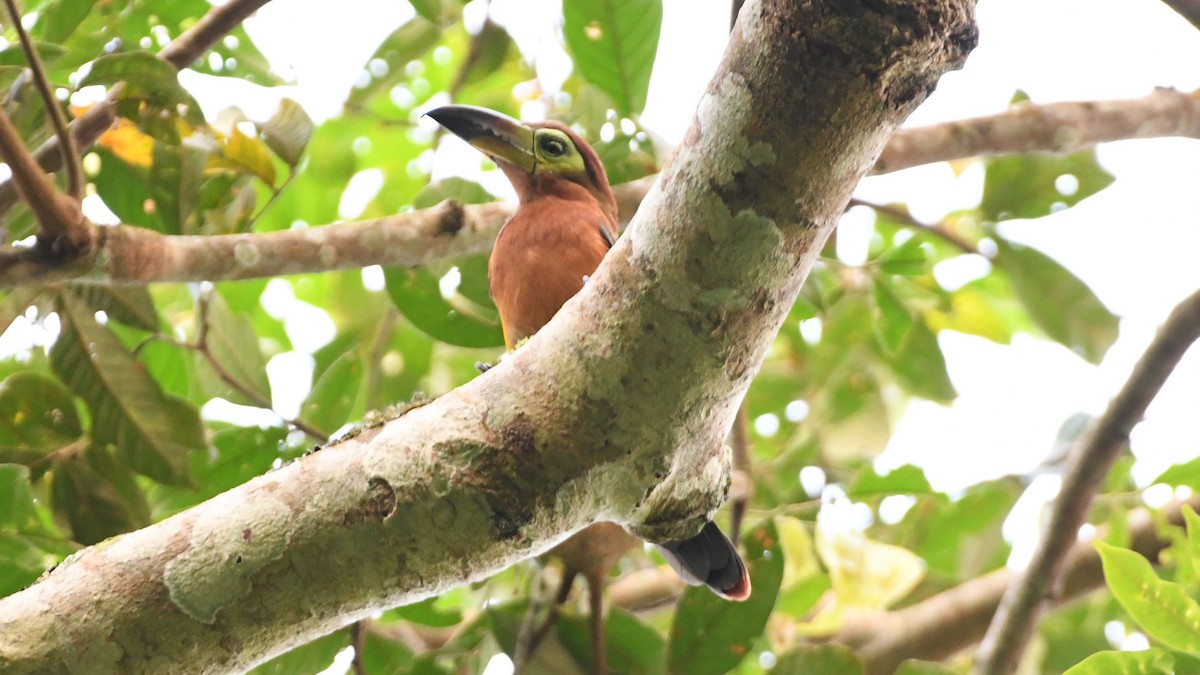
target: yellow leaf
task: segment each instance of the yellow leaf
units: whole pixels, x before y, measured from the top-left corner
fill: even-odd
[[[855,518],[855,507],[848,499],[838,499],[824,505],[818,515],[816,531],[816,551],[829,573],[833,599],[809,622],[799,628],[806,635],[828,634],[839,629],[846,610],[881,611],[908,595],[924,577],[925,565],[922,559],[904,548],[874,541],[866,537]]]
[[[222,151],[221,156],[213,156],[209,162],[209,168],[224,169],[256,176],[269,186],[274,186],[276,178],[275,166],[265,143],[258,139],[244,134],[235,126],[231,135],[221,141]]]
[[[776,519],[776,526],[785,561],[781,590],[787,591],[821,572],[814,549],[812,539],[805,524],[799,519],[792,517],[781,517]]]
[[[152,137],[142,132],[135,124],[124,118],[118,118],[113,126],[103,133],[98,140],[99,145],[107,149],[124,162],[130,165],[148,168],[152,165],[153,151],[155,141]]]

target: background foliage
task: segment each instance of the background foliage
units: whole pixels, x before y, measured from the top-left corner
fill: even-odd
[[[1010,550],[999,528],[1024,488],[1020,476],[989,481],[952,495],[935,491],[917,466],[879,475],[871,465],[911,397],[946,403],[956,396],[937,337],[953,330],[1005,344],[1022,332],[1060,343],[1092,363],[1100,361],[1117,336],[1117,319],[1082,281],[1044,252],[1005,239],[996,226],[1009,219],[1037,219],[1105,189],[1112,180],[1089,151],[1066,156],[1011,156],[987,160],[982,200],[932,226],[912,220],[904,205],[876,205],[869,260],[849,266],[829,253],[814,270],[747,398],[749,419],[774,414],[779,432],[752,438],[753,486],[743,541],[756,589],[750,602],[731,605],[693,588],[671,605],[633,612],[613,607],[606,619],[610,666],[627,673],[850,673],[859,667],[853,654],[834,646],[808,646],[800,639],[836,631],[847,610],[900,608],[1002,566]],[[124,287],[72,284],[15,288],[0,299],[0,332],[18,320],[41,328],[45,339],[0,354],[0,596],[17,591],[76,549],[164,518],[292,459],[374,408],[447,390],[476,376],[474,362],[496,360],[503,343],[486,284],[486,258],[479,256],[420,268],[384,270],[382,287],[357,270],[272,280]],[[412,0],[417,14],[381,42],[338,116],[316,125],[301,106],[287,100],[267,119],[253,120],[235,109],[208,120],[173,68],[152,53],[211,9],[204,0],[32,0],[23,7],[53,83],[67,93],[123,81],[118,122],[84,161],[95,197],[123,222],[175,235],[259,232],[332,223],[352,177],[376,169],[383,184],[360,215],[367,218],[427,207],[449,197],[469,204],[494,198],[479,185],[458,178],[431,184],[421,158],[441,140],[417,121],[434,100],[485,106],[515,115],[531,100],[592,138],[615,184],[654,173],[667,154],[640,125],[663,12],[658,0],[565,0],[561,36],[576,66],[560,94],[542,95],[533,68],[504,28],[489,20],[468,29],[458,0]],[[1113,591],[1053,613],[1043,622],[1034,670],[1085,672],[1115,672],[1113,664],[1193,664],[1200,655],[1200,610],[1193,599],[1200,567],[1200,526],[1192,513],[1172,550],[1174,565],[1157,571],[1123,544],[1118,526],[1101,549]],[[547,571],[530,561],[480,584],[387,612],[362,629],[358,664],[366,673],[480,672],[496,652],[513,650],[532,594]],[[214,398],[270,412],[274,394],[266,366],[274,356],[309,347],[294,341],[307,330],[271,303],[281,290],[328,317],[333,334],[312,350],[311,387],[297,414],[269,422],[232,423],[209,407]],[[10,29],[0,62],[5,107],[32,148],[52,135],[41,101],[21,75],[25,59]],[[573,598],[528,672],[585,672],[591,659],[585,611]],[[240,27],[192,66],[197,71],[273,87],[282,81]],[[260,667],[262,672],[319,673],[356,637],[346,628]],[[987,274],[951,291],[936,282],[933,265],[968,254],[989,258]],[[1138,655],[1090,654],[1110,647],[1103,628],[1112,619],[1143,628],[1156,648]],[[868,509],[899,495],[910,505],[898,521],[848,529],[835,508]],[[1127,461],[1111,479],[1097,518],[1115,524],[1133,504]],[[813,466],[850,500],[822,510],[797,476]],[[37,229],[26,208],[17,207],[4,222],[5,244],[24,240]],[[614,570],[614,580],[662,561],[636,550]],[[1197,467],[1184,464],[1163,477],[1174,485],[1197,485]],[[909,673],[960,672],[961,664],[906,666]]]

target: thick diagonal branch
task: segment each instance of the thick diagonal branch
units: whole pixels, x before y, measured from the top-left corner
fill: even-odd
[[[723,500],[730,462],[724,441],[738,403],[860,176],[872,163],[892,130],[934,86],[943,71],[960,65],[976,39],[972,0],[763,0],[745,5],[721,66],[670,169],[590,282],[523,349],[472,382],[381,426],[315,453],[155,525],[86,550],[29,589],[0,600],[0,667],[6,674],[65,670],[82,663],[92,670],[237,670],[388,606],[412,602],[481,577],[546,549],[596,518],[616,520],[647,539],[661,541],[693,535]]]
[[[1026,644],[1038,622],[1040,611],[1046,601],[1055,594],[1064,562],[1089,512],[1092,500],[1117,456],[1128,441],[1129,435],[1183,355],[1200,336],[1200,292],[1196,292],[1175,308],[1135,367],[1130,377],[1102,416],[1072,450],[1061,489],[1052,507],[1047,525],[1031,561],[1019,580],[1008,589],[979,652],[975,672],[1000,675],[1014,672]]]

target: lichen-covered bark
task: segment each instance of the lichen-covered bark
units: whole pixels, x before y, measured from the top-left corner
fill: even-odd
[[[66,671],[86,663],[88,672],[193,672],[242,668],[384,607],[415,601],[547,549],[596,517],[617,520],[648,539],[665,540],[692,534],[721,502],[728,482],[728,452],[722,443],[741,397],[855,183],[872,163],[893,128],[932,89],[941,73],[960,64],[975,40],[971,0],[881,0],[808,2],[765,0],[745,5],[723,64],[701,103],[690,133],[628,230],[582,293],[520,351],[475,381],[389,423],[297,461],[166,521],[83,552],[30,589],[0,601],[0,670],[9,673]]]

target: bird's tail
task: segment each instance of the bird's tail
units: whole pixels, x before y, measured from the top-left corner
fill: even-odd
[[[726,599],[740,601],[747,599],[751,591],[751,583],[744,563],[733,545],[714,522],[709,521],[699,534],[689,539],[657,545],[660,552],[682,580],[691,585],[705,584],[718,595]]]

